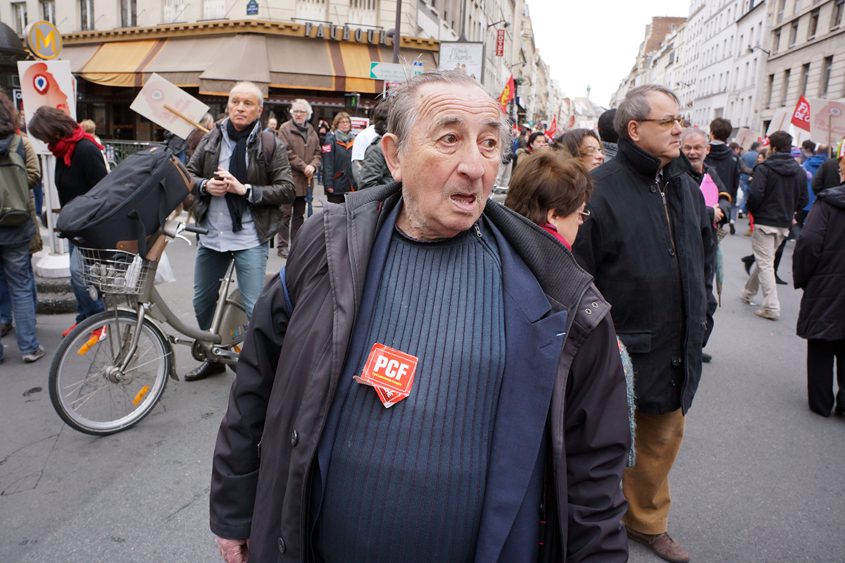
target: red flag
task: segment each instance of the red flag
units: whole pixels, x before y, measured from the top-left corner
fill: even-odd
[[[500,108],[503,113],[507,114],[507,106],[510,101],[514,99],[515,93],[514,94],[515,86],[513,76],[511,73],[509,80],[505,86],[504,90],[500,96],[499,101]]]
[[[555,135],[557,131],[557,127],[556,116],[554,116],[552,123],[549,129],[545,132],[545,136],[546,136],[549,142],[552,142]]]
[[[810,108],[809,104],[803,95],[801,95],[797,104],[792,118],[791,123],[797,127],[810,133],[811,116],[810,115]]]

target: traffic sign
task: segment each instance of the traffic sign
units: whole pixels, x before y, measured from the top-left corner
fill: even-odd
[[[394,82],[405,82],[416,74],[420,74],[424,71],[421,66],[413,65],[405,65],[392,63],[378,62],[371,62],[370,69],[370,78],[378,80],[386,80]]]

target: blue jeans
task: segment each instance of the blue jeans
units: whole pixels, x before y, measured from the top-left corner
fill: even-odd
[[[33,354],[41,344],[35,334],[36,318],[32,300],[32,285],[34,281],[34,276],[31,264],[31,257],[28,250],[28,242],[20,245],[6,246],[0,246],[0,268],[2,268],[11,299],[13,314],[16,326],[15,331],[17,342],[21,355]],[[0,343],[0,360],[3,355],[3,347]]]
[[[238,284],[247,316],[251,317],[255,303],[264,286],[269,246],[269,241],[245,250],[226,252],[218,252],[198,244],[194,275],[194,291],[193,304],[198,325],[202,331],[210,328],[218,298],[219,288],[229,263],[230,258],[234,256]]]
[[[5,279],[2,268],[0,268],[0,323],[5,324],[11,324],[13,319],[12,308],[12,300]],[[32,274],[31,279],[31,289],[33,301],[33,307],[37,310],[38,299],[34,273],[32,270],[31,261],[28,262],[29,269]]]
[[[87,318],[104,311],[104,305],[102,299],[94,300],[91,298],[87,288],[83,284],[81,266],[77,256],[78,252],[75,246],[68,240],[69,251],[71,282],[71,286],[77,302],[77,309],[78,313],[75,322],[78,324]]]

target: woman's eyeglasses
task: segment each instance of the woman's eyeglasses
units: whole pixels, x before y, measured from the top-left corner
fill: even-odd
[[[595,156],[600,155],[604,156],[604,150],[600,148],[593,146],[588,146],[580,151],[582,157],[587,156]]]
[[[577,211],[577,212],[581,217],[585,219],[589,217],[590,217],[591,213],[590,210],[586,209],[583,211]]]

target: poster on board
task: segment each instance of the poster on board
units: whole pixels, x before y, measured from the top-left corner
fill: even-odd
[[[193,121],[198,123],[207,111],[209,107],[156,73],[153,73],[136,98],[130,106],[132,110],[183,139],[187,138],[194,129],[194,125],[164,107],[166,105]]]
[[[451,70],[460,72],[469,76],[481,84],[484,59],[484,42],[441,42],[439,54],[439,70]]]
[[[26,123],[29,123],[38,107],[45,106],[60,109],[76,120],[75,88],[69,61],[17,61],[21,88],[21,95]],[[46,145],[34,137],[30,137],[37,154],[51,154]]]

